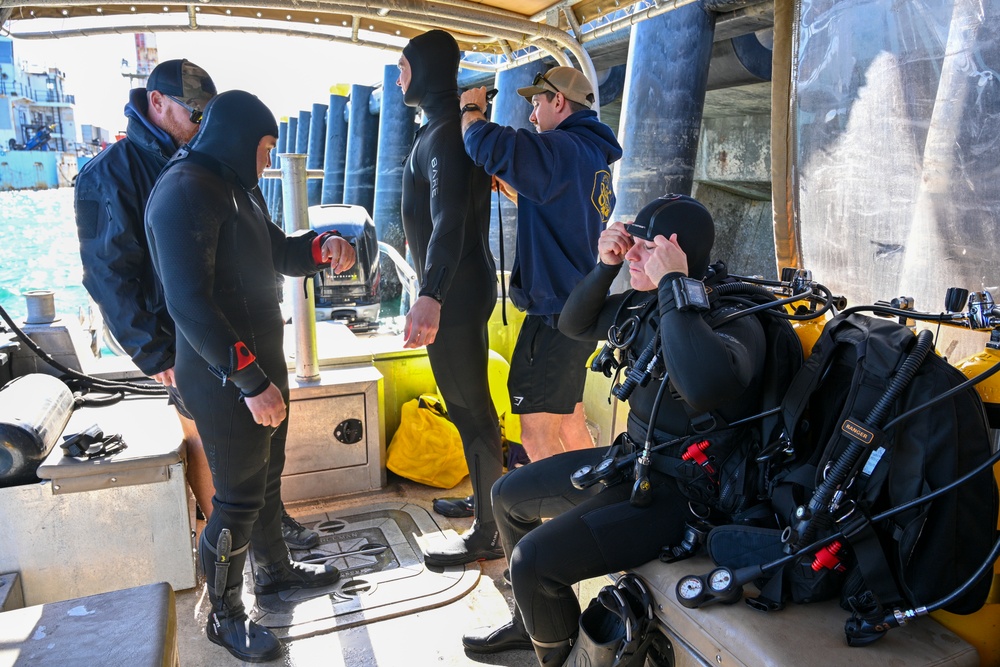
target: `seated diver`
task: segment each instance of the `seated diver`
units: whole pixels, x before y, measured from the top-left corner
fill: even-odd
[[[629,398],[628,434],[635,443],[644,443],[651,415],[655,415],[655,442],[660,443],[695,432],[689,413],[709,413],[729,422],[756,414],[765,354],[765,332],[756,317],[740,317],[712,329],[712,323],[732,312],[733,306],[701,307],[708,303],[702,281],[707,272],[714,238],[714,221],[701,203],[687,196],[667,195],[647,204],[632,225],[612,224],[600,235],[598,264],[573,291],[559,319],[560,330],[574,338],[597,341],[609,337],[609,327],[635,331],[629,350],[632,360],[649,345],[658,346],[660,359],[675,391],[664,392],[658,408],[654,406],[664,375],[656,372],[646,386],[636,386]],[[493,487],[494,510],[510,569],[515,605],[513,620],[484,634],[467,634],[462,640],[469,652],[490,653],[533,646],[540,665],[584,664],[575,654],[586,650],[587,642],[575,643],[581,610],[572,585],[582,580],[635,567],[657,558],[663,546],[681,544],[686,522],[697,519],[673,477],[650,469],[651,503],[641,508],[630,502],[633,486],[631,478],[578,490],[571,482],[571,475],[581,467],[598,463],[610,449],[571,451],[516,469],[504,476]],[[628,259],[632,291],[607,296],[624,259]]]

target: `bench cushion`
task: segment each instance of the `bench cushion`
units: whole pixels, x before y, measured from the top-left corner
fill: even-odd
[[[929,617],[923,617],[902,627],[890,630],[882,639],[866,647],[848,647],[844,633],[844,624],[849,616],[835,600],[803,605],[789,604],[784,610],[766,613],[753,610],[741,602],[733,605],[713,604],[697,609],[687,609],[678,603],[674,592],[677,581],[688,574],[706,574],[716,567],[707,557],[699,557],[671,564],[653,561],[633,570],[653,589],[659,620],[709,663],[745,667],[769,667],[777,665],[850,665],[854,667],[885,667],[889,665],[903,665],[907,667],[960,666],[978,667],[980,660],[974,647]],[[755,589],[748,585],[747,592],[755,595]]]
[[[50,665],[90,665],[144,667],[172,667],[178,664],[177,629],[174,593],[169,584],[163,582],[91,596],[28,607],[0,613],[0,667]]]

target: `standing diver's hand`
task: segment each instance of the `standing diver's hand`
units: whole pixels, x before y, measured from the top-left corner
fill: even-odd
[[[166,387],[174,386],[175,384],[173,366],[171,368],[151,376],[156,381]]]
[[[244,399],[254,418],[255,422],[263,426],[276,428],[283,422],[287,415],[287,409],[280,390],[271,382],[265,391],[255,396]]]
[[[415,348],[425,345],[432,344],[435,340],[440,321],[441,304],[430,296],[419,296],[405,317],[404,338],[404,348]]]
[[[321,249],[322,262],[330,262],[330,268],[335,274],[339,274],[349,269],[355,264],[356,258],[356,252],[354,247],[342,237],[330,235],[324,242]]]
[[[668,239],[662,235],[657,235],[653,241],[655,245],[643,268],[646,274],[654,285],[659,285],[660,281],[667,273],[678,272],[688,276],[688,266],[686,254],[679,246],[676,232]]]
[[[614,222],[601,233],[598,242],[599,261],[608,266],[622,265],[626,254],[632,247],[634,243],[631,236],[625,230],[624,224],[620,222]]]

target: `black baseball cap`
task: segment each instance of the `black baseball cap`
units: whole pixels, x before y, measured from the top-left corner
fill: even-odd
[[[156,66],[150,74],[147,80],[146,87],[147,91],[157,91],[169,96],[176,98],[182,103],[202,112],[207,104],[217,93],[216,86],[207,72],[200,67],[184,59],[176,59],[163,62]]]

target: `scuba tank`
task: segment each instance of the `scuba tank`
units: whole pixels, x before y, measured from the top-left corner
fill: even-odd
[[[966,358],[954,364],[963,374],[970,378],[974,377],[991,367],[1000,362],[1000,330],[994,330],[990,340],[982,351]],[[1000,375],[994,375],[975,385],[983,402],[991,428],[996,429],[1000,428]]]
[[[0,488],[37,482],[36,471],[52,449],[68,422],[75,405],[71,392],[62,381],[50,375],[35,373],[16,378],[0,390]]]

